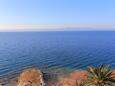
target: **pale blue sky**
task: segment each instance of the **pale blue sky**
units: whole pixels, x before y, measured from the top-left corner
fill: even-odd
[[[74,27],[79,27],[83,28],[87,27],[102,28],[115,28],[115,0],[0,0],[0,29],[5,29],[14,28],[15,31],[16,27],[18,29],[30,29],[35,28],[33,29],[46,28],[53,28]]]

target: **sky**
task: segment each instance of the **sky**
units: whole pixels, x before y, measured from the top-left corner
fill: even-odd
[[[0,0],[0,31],[26,31],[49,30],[115,30],[115,0]]]

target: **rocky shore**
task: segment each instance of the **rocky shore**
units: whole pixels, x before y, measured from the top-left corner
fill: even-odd
[[[45,85],[38,85],[39,86],[82,86],[82,82],[86,80],[87,80],[88,76],[88,72],[84,70],[76,70],[74,71],[70,72],[72,73],[64,74],[49,73],[43,73],[41,72],[43,75],[42,77],[41,76],[39,71],[39,73],[33,72],[29,71],[31,72],[28,72],[28,75],[26,71],[25,74],[26,72],[26,75],[23,75],[22,73],[24,72],[24,70],[21,74],[20,74],[16,75],[18,76],[14,78],[9,80],[10,81],[1,81],[1,82],[0,86],[25,86],[23,85],[17,85],[19,84],[19,80],[22,79],[23,76],[22,84],[25,79],[27,80],[27,78],[30,78],[33,80],[35,79],[39,79],[34,77],[38,77],[41,78],[43,77],[43,78]],[[112,74],[112,76],[115,76],[115,71],[113,71]],[[41,81],[37,80],[38,81],[36,82],[41,84]],[[22,77],[20,78],[21,75],[22,74]],[[37,85],[33,85],[33,86],[37,86]],[[29,69],[32,70],[34,69]],[[28,70],[27,68],[26,70]],[[29,86],[28,84],[27,86]],[[38,72],[38,69],[37,70]],[[28,76],[29,74],[29,77]]]
[[[55,86],[57,83],[60,84],[64,83],[69,84],[73,84],[73,83],[75,79],[82,80],[83,79],[84,81],[87,77],[87,72],[82,70],[76,70],[74,71],[69,74],[65,74],[51,73],[47,72],[43,73],[43,77],[45,82],[45,86]],[[0,83],[1,81],[0,86],[17,86],[19,78],[20,73],[19,75],[18,73],[17,77],[13,78],[9,80],[7,80],[5,79],[0,81]],[[27,70],[26,68],[25,70]]]

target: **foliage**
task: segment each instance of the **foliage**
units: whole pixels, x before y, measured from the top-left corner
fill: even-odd
[[[96,67],[88,67],[87,72],[88,70],[89,75],[88,78],[85,83],[85,86],[91,86],[89,85],[96,86],[115,86],[115,76],[111,76],[112,72],[110,69],[110,66],[108,65],[101,65],[95,68]]]

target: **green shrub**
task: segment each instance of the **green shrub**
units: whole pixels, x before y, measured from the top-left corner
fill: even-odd
[[[88,70],[89,75],[88,78],[85,83],[85,86],[91,86],[89,85],[96,86],[115,86],[115,76],[111,76],[112,72],[110,69],[110,66],[108,65],[101,65],[95,68],[96,67],[88,67],[87,72]]]

